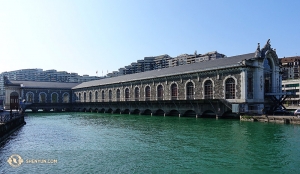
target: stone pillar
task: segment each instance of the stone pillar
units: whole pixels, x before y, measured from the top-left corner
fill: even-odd
[[[253,89],[256,89],[253,92],[253,99],[256,99],[256,101],[260,101],[263,102],[264,100],[264,72],[262,67],[263,62],[259,62],[258,64],[259,68],[256,68],[253,74]]]
[[[241,99],[247,99],[247,89],[248,91],[247,86],[248,88],[247,84],[248,82],[247,79],[247,69],[243,68],[241,74],[241,83],[240,81],[241,85]]]

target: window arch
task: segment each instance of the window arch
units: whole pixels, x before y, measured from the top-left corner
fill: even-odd
[[[189,100],[194,99],[194,84],[192,82],[188,82],[186,85],[186,99]]]
[[[79,98],[79,102],[81,102],[81,93],[79,93],[79,97],[77,98]]]
[[[46,103],[46,97],[47,99],[46,93],[42,92],[39,94],[39,103]]]
[[[29,91],[26,95],[26,102],[33,103],[34,103],[34,93],[30,92]]]
[[[111,103],[112,99],[112,90],[109,90],[109,100]]]
[[[235,80],[232,78],[228,78],[225,83],[225,98],[228,99],[235,99]]]
[[[140,91],[139,93],[139,88],[137,87],[135,87],[135,101],[139,101]]]
[[[98,102],[98,91],[96,91],[95,94],[95,101]]]
[[[173,83],[171,86],[171,100],[177,100],[178,96],[178,93],[177,84]]]
[[[102,102],[104,102],[105,98],[105,93],[103,89],[102,94]]]
[[[163,100],[163,86],[162,85],[158,85],[157,88],[157,100]]]
[[[63,96],[63,103],[69,103],[69,94],[68,93],[64,93]]]
[[[130,98],[129,93],[129,89],[127,87],[125,90],[125,101],[129,101]]]
[[[206,80],[204,84],[204,99],[213,99],[213,88],[212,81],[210,80]]]
[[[92,102],[92,92],[89,92],[89,102]]]
[[[86,92],[84,92],[84,102],[86,102]]]
[[[149,101],[151,96],[149,95],[151,94],[150,87],[148,86],[146,86],[145,91],[145,100],[148,101]]]
[[[58,103],[58,94],[55,92],[51,94],[51,103]]]
[[[120,89],[117,89],[116,94],[117,101],[120,101]]]

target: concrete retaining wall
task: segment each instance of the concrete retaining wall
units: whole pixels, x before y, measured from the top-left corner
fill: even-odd
[[[267,122],[274,123],[291,124],[300,124],[300,118],[299,118],[295,116],[240,116],[240,120],[243,121],[250,121]]]

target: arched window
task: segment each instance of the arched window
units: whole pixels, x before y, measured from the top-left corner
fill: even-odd
[[[26,102],[29,103],[34,103],[34,94],[32,92],[28,92],[26,95]]]
[[[79,102],[81,102],[81,93],[79,93]]]
[[[58,94],[56,93],[52,93],[51,96],[51,103],[58,103]]]
[[[92,102],[92,92],[89,92],[89,102]]]
[[[146,86],[145,91],[145,100],[148,101],[150,100],[150,87],[148,86]]]
[[[46,93],[43,92],[39,94],[39,103],[46,103]]]
[[[228,78],[225,83],[225,95],[226,99],[235,99],[235,82],[233,78]]]
[[[212,81],[210,80],[206,80],[204,84],[204,99],[213,99],[213,90]]]
[[[139,92],[139,88],[137,86],[135,89],[135,101],[139,101],[139,94],[140,96]]]
[[[158,85],[157,90],[157,100],[163,100],[163,86],[162,85]]]
[[[127,87],[125,90],[125,101],[129,101],[130,98],[129,93],[129,89]]]
[[[102,102],[104,102],[105,98],[105,94],[103,89],[102,94]]]
[[[117,89],[116,95],[117,99],[117,101],[120,101],[120,89]]]
[[[84,91],[84,102],[86,102],[86,93]]]
[[[109,90],[109,101],[112,101],[112,90]]]
[[[178,94],[177,88],[177,84],[173,83],[171,86],[171,100],[177,100]]]
[[[265,78],[264,83],[265,93],[268,93],[274,91],[278,91],[278,89],[271,89],[273,88],[272,85],[272,63],[270,59],[266,58],[264,60],[264,80]],[[280,88],[281,90],[281,87]]]
[[[187,100],[191,100],[194,99],[194,84],[192,82],[188,82],[186,85],[186,93],[187,97],[186,95]]]
[[[69,103],[69,94],[68,93],[64,93],[63,96],[63,103]]]
[[[95,94],[95,101],[98,102],[98,91],[96,91]]]

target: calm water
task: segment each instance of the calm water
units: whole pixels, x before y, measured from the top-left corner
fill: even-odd
[[[26,119],[27,124],[17,131],[5,142],[0,145],[0,173],[120,173],[300,173],[300,126],[296,125],[244,122],[237,120],[222,120],[152,116],[95,114],[91,113],[61,113],[59,114],[30,114]],[[11,167],[6,160],[13,154],[19,155],[24,161],[19,167]]]

